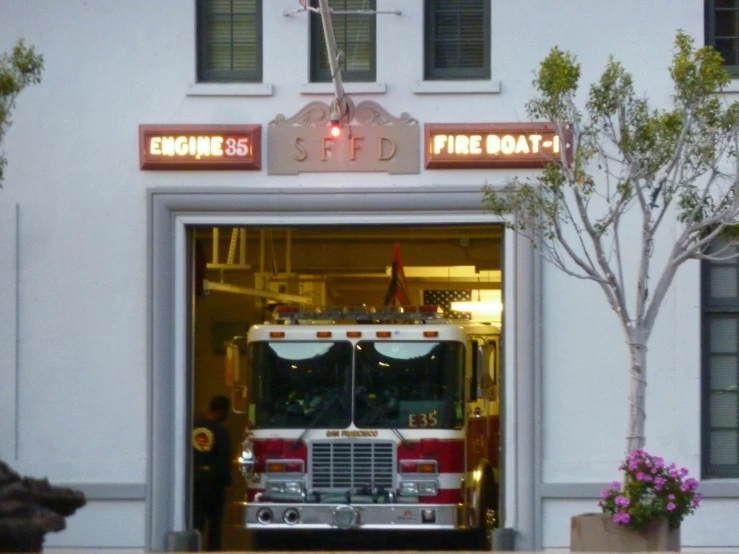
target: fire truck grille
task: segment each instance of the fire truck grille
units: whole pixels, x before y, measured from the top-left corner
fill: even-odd
[[[360,442],[348,441],[344,442],[321,441],[312,443],[310,459],[311,463],[311,480],[313,489],[334,490],[342,490],[367,488],[392,488],[395,463],[395,444],[391,441],[364,441]]]

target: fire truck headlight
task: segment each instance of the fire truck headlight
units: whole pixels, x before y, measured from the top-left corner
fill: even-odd
[[[303,481],[268,481],[266,485],[266,489],[268,493],[277,493],[300,494],[303,492]]]
[[[399,494],[405,496],[419,496],[419,486],[418,482],[412,481],[405,481],[400,483],[400,487]]]
[[[400,483],[399,494],[403,496],[436,496],[438,493],[438,483],[435,481],[404,481]]]
[[[438,483],[435,481],[423,481],[419,483],[419,494],[422,496],[436,496],[438,493]]]

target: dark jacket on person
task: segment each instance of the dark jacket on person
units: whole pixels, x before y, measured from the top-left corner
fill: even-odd
[[[213,483],[226,488],[231,485],[230,441],[229,434],[221,423],[201,416],[194,421],[193,430],[194,466],[196,473],[208,474]]]

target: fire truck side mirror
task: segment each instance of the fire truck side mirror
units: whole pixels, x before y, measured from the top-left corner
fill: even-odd
[[[479,340],[473,340],[471,344],[474,348],[472,360],[472,374],[470,380],[470,401],[474,402],[482,397],[483,393],[482,386],[482,375],[484,371],[485,364],[484,355],[484,347],[481,345]]]
[[[236,386],[232,388],[231,395],[231,403],[233,413],[243,414],[247,412],[247,387],[242,385],[243,386]]]
[[[484,386],[485,382],[485,378],[487,375],[487,368],[485,352],[485,346],[478,344],[476,355],[477,360],[476,365],[475,381],[476,391],[476,398],[483,398],[485,393]]]
[[[244,337],[233,337],[235,338],[226,345],[225,379],[226,383],[231,389],[231,402],[232,410],[236,413],[246,413],[247,407],[247,368],[242,355],[242,347],[245,343]]]
[[[496,401],[498,398],[498,389],[499,385],[498,380],[498,375],[499,371],[498,364],[498,342],[495,340],[489,342],[486,354],[486,369],[484,373],[484,383],[485,395],[488,400]]]
[[[240,353],[238,345],[233,341],[226,344],[226,355],[225,376],[226,386],[233,387],[240,379]]]

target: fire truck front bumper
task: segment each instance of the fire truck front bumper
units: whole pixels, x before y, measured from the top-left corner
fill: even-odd
[[[235,505],[238,519],[246,529],[279,529],[395,529],[404,530],[459,529],[462,525],[462,505],[409,504],[392,504],[388,503],[372,504],[318,504],[304,503],[296,504],[261,502],[250,503],[240,502]]]

